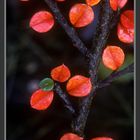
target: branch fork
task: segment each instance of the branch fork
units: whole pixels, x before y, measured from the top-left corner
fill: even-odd
[[[76,133],[80,136],[84,137],[84,132],[88,116],[93,99],[96,94],[96,91],[101,88],[105,87],[109,85],[117,78],[123,75],[128,73],[132,73],[134,70],[134,64],[129,65],[128,67],[120,71],[116,71],[103,80],[98,82],[98,69],[103,49],[105,47],[110,31],[116,24],[117,23],[120,11],[119,10],[115,16],[114,17],[114,12],[112,11],[110,7],[109,0],[102,0],[100,13],[100,17],[98,25],[97,24],[96,34],[93,38],[93,43],[90,49],[88,49],[81,39],[79,37],[77,33],[74,28],[70,26],[60,11],[55,0],[45,0],[46,3],[49,7],[53,13],[58,23],[60,24],[71,40],[73,44],[86,59],[89,67],[88,68],[89,74],[93,87],[89,96],[83,98],[81,105],[80,111],[79,111],[77,116],[73,121],[71,126],[74,133]],[[58,82],[55,86],[55,90],[63,101],[65,105],[66,108],[73,114],[77,113],[73,107],[68,97],[67,96],[62,90]]]

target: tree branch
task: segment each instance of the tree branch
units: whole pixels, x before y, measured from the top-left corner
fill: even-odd
[[[53,0],[45,0],[45,1],[49,7],[52,11],[55,17],[58,22],[62,27],[65,31],[71,40],[74,46],[84,55],[86,55],[88,51],[87,47],[85,45],[78,36],[78,35],[74,28],[70,26],[65,18],[61,13],[58,7],[56,2]]]
[[[89,54],[89,74],[92,82],[93,88],[89,96],[85,97],[82,102],[81,104],[81,108],[78,117],[73,121],[72,126],[74,132],[84,137],[84,131],[86,124],[88,116],[92,102],[94,96],[96,91],[96,87],[97,77],[98,67],[100,60],[102,52],[102,50],[106,43],[110,30],[110,25],[111,19],[113,12],[110,7],[109,0],[102,0],[102,6],[100,16],[100,21],[97,28],[99,29],[97,34],[98,34],[97,38],[96,38],[97,40],[94,45],[96,47],[93,54]]]
[[[54,91],[59,95],[63,102],[66,108],[73,114],[75,114],[75,110],[72,105],[66,93],[64,92],[63,91],[58,83],[55,83]]]
[[[119,10],[115,12],[110,25],[110,29],[112,29],[116,26],[120,19],[120,9],[117,9]]]
[[[115,80],[120,77],[126,74],[133,73],[134,71],[134,64],[133,63],[131,64],[127,67],[122,70],[118,71],[116,71],[111,74],[106,78],[98,83],[97,88],[101,88],[105,87],[109,85]]]
[[[101,9],[99,17],[99,22],[97,26],[96,35],[95,39],[93,39],[93,43],[92,46],[93,50],[90,50],[93,52],[93,56],[91,58],[90,56],[90,61],[89,66],[90,64],[90,70],[89,72],[92,79],[94,79],[93,83],[94,83],[95,86],[97,79],[97,75],[98,67],[99,65],[102,52],[102,51],[106,44],[110,31],[110,24],[112,20],[113,14],[113,12],[111,8],[110,7],[109,0],[102,0]]]
[[[81,103],[81,107],[79,112],[75,119],[72,123],[72,128],[74,133],[76,133],[81,136],[84,137],[84,131],[86,124],[91,105],[96,92],[97,91],[95,90],[101,86],[105,87],[103,85],[102,80],[100,84],[97,83],[97,79],[98,69],[103,48],[105,47],[109,34],[111,29],[115,26],[118,19],[116,21],[115,17],[113,18],[114,13],[113,12],[110,7],[109,0],[102,0],[102,7],[101,7],[99,23],[98,23],[96,36],[94,40],[93,39],[93,44],[90,50],[88,49],[78,36],[77,33],[74,28],[69,25],[67,21],[61,13],[59,9],[55,0],[45,0],[45,1],[54,14],[55,18],[65,31],[71,40],[73,44],[87,59],[89,67],[89,73],[93,88],[89,96],[88,96],[84,98],[83,99]],[[72,113],[76,113],[72,106],[67,97],[65,93],[64,95],[59,85],[55,85],[55,90],[63,100],[66,105],[66,106]],[[129,67],[127,70],[127,68],[119,72],[115,72],[107,78],[104,82],[109,83],[111,83],[113,79],[114,79],[126,73],[128,73],[132,71],[130,70],[132,66],[131,65],[129,70]]]

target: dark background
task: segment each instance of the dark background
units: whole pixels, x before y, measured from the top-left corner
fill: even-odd
[[[43,139],[55,140],[59,139],[63,133],[70,131],[71,116],[64,107],[60,99],[56,94],[52,104],[47,111],[37,111],[31,108],[29,103],[31,94],[38,88],[38,84],[40,80],[46,77],[50,77],[50,72],[52,68],[63,63],[67,65],[71,69],[72,75],[80,74],[83,75],[88,76],[87,66],[82,56],[77,49],[73,47],[71,42],[61,27],[56,23],[52,30],[46,33],[40,34],[29,28],[29,23],[30,19],[35,12],[42,10],[49,10],[47,6],[43,1],[35,0],[31,0],[28,2],[24,2],[9,0],[7,0],[7,139],[10,140],[45,140]],[[100,136],[109,136],[117,140],[133,140],[133,113],[133,101],[134,97],[133,86],[133,75],[129,74],[120,78],[108,87],[99,91],[94,99],[90,115],[89,116],[85,134],[89,138]],[[108,41],[108,45],[117,45],[121,47],[126,54],[126,59],[122,68],[133,62],[133,45],[124,44],[119,41],[116,34],[116,27],[112,31]],[[95,14],[95,19],[92,24],[84,28],[77,30],[82,40],[89,46],[91,43],[92,37],[95,32],[96,25],[98,20],[99,5],[93,7]],[[68,20],[68,13],[71,6],[78,1],[71,0],[63,3],[59,3],[59,7]],[[99,73],[100,80],[101,79],[105,78],[111,71],[104,67],[101,62]],[[129,0],[126,6],[121,10],[133,9],[133,1]],[[80,99],[70,97],[76,107]]]

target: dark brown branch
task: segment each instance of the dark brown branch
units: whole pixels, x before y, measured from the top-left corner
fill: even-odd
[[[64,92],[63,91],[58,83],[55,83],[54,91],[59,95],[63,102],[66,108],[73,114],[75,114],[75,111],[66,93]]]
[[[105,87],[109,85],[115,80],[120,77],[126,74],[133,73],[134,71],[134,64],[133,63],[131,64],[127,67],[122,70],[118,71],[116,71],[111,74],[105,79],[100,82],[99,83],[97,87],[97,88],[101,88]]]
[[[90,52],[78,36],[76,32],[73,27],[70,26],[67,21],[61,13],[55,1],[53,0],[45,0],[45,1],[54,14],[55,18],[65,31],[70,38],[74,46],[87,58],[89,66],[89,74],[92,82],[93,88],[89,96],[85,97],[81,103],[81,107],[78,115],[74,121],[73,120],[72,126],[73,132],[78,134],[79,135],[84,137],[84,130],[86,125],[87,119],[94,96],[96,92],[97,86],[98,86],[97,81],[98,67],[99,65],[102,52],[102,51],[105,46],[111,29],[115,26],[118,19],[113,18],[114,14],[110,7],[109,0],[102,0],[102,5],[101,11],[99,22],[97,28],[97,33],[92,46]],[[69,110],[73,110],[75,109],[71,108],[71,104],[65,95],[63,96],[60,86],[56,86],[55,89],[56,91],[63,100]],[[117,74],[120,75],[120,77],[123,73],[124,74],[124,70],[123,72]],[[111,81],[110,78],[109,81]]]
[[[80,106],[80,111],[78,117],[74,120],[72,124],[72,128],[73,132],[78,134],[79,135],[83,137],[85,137],[84,134],[84,130],[87,122],[87,118],[89,113],[91,104],[94,97],[95,93],[96,90],[94,89],[90,94],[90,95],[84,98],[83,99],[83,100]]]
[[[116,26],[120,19],[120,9],[118,9],[118,11],[114,13],[114,15],[110,24],[110,29],[112,29]]]
[[[94,87],[94,89],[89,96],[84,98],[82,103],[81,106],[80,114],[76,120],[76,121],[73,122],[74,132],[76,129],[76,131],[79,135],[83,136],[83,128],[84,128],[86,124],[86,120],[84,119],[87,119],[90,109],[90,107],[92,103],[92,101],[95,95],[96,95],[96,91],[100,88],[103,88],[110,85],[112,81],[113,82],[116,79],[126,74],[131,73],[134,71],[134,64],[130,64],[130,65],[122,70],[113,72],[113,73],[104,80],[102,80],[102,81],[98,83],[96,87]]]
[[[84,136],[84,131],[86,124],[88,116],[92,102],[94,96],[96,91],[96,87],[97,77],[98,67],[100,60],[103,48],[105,45],[108,38],[108,37],[110,30],[110,25],[111,19],[113,12],[110,8],[109,0],[102,0],[102,7],[100,17],[100,21],[97,28],[98,28],[98,33],[97,40],[94,44],[95,48],[93,55],[89,54],[89,74],[92,82],[93,88],[89,96],[85,97],[82,102],[81,104],[81,108],[78,117],[73,121],[72,125],[73,131],[81,136]]]
[[[120,12],[120,10],[116,11],[118,12],[113,12],[111,8],[110,7],[109,0],[103,0],[101,4],[101,7],[99,17],[100,17],[98,23],[96,30],[96,33],[94,37],[93,38],[93,42],[91,48],[91,52],[93,52],[93,56],[90,57],[90,67],[93,68],[94,68],[94,70],[90,70],[89,72],[91,76],[92,79],[94,79],[93,84],[94,82],[94,86],[96,84],[97,80],[97,74],[98,68],[100,61],[101,56],[103,48],[104,48],[106,43],[111,30],[116,26],[119,20]]]
[[[93,53],[93,57],[90,58],[90,69],[91,69],[89,73],[90,73],[91,77],[95,80],[93,82],[95,86],[97,79],[97,73],[100,60],[103,48],[105,47],[110,31],[110,24],[112,19],[113,13],[113,12],[110,7],[109,0],[102,0],[102,6],[99,17],[99,22],[97,27],[98,31],[97,29],[97,34],[95,40],[94,39],[92,48],[94,48]]]
[[[56,2],[54,1],[56,0],[45,0],[45,1],[49,7],[52,11],[55,17],[58,22],[62,27],[70,38],[73,44],[82,54],[86,55],[88,50],[86,46],[85,45],[78,36],[77,33],[74,28],[70,26],[65,18],[61,13],[58,7]]]
[[[93,37],[93,42],[91,47],[91,51],[94,52],[95,49],[97,44],[98,44],[99,40],[98,41],[99,37],[102,41],[102,35],[104,34],[101,34],[102,27],[100,23],[103,21],[100,21],[104,19],[100,18],[99,18],[96,29],[95,33]],[[108,12],[110,12],[110,16],[108,17],[110,21],[110,23],[107,28],[111,29],[109,30],[113,29],[117,24],[120,18],[120,10],[119,10],[115,12],[112,11],[110,7],[110,11]],[[102,1],[100,9],[100,12],[99,17],[103,16],[102,15],[103,9],[103,1]],[[110,31],[107,33],[109,34]]]

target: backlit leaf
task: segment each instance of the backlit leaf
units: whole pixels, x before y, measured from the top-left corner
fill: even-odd
[[[54,85],[54,84],[53,80],[49,78],[47,78],[43,79],[39,84],[39,86],[42,90],[46,91],[49,91],[53,89]]]
[[[102,59],[104,65],[108,68],[112,70],[116,70],[117,69],[121,66],[122,66],[122,65],[124,62],[125,55],[123,51],[120,47],[116,46],[107,46],[104,50],[103,52]]]
[[[87,5],[92,6],[96,5],[102,0],[86,0]]]
[[[94,17],[94,13],[91,7],[85,4],[79,3],[77,4],[76,4],[73,6],[72,7],[70,10],[69,14],[70,22],[71,22],[73,26],[78,27],[83,27],[88,25],[93,21]]]
[[[116,11],[118,10],[119,7],[120,9],[124,7],[126,4],[128,0],[110,0],[110,5],[113,10]]]
[[[125,43],[133,43],[134,41],[134,29],[128,29],[126,28],[121,24],[119,22],[117,30],[117,35],[120,41],[124,42]]]
[[[83,140],[83,138],[78,136],[78,135],[71,133],[67,133],[63,135],[60,139],[61,140]]]
[[[134,29],[134,11],[132,10],[127,10],[122,13],[120,18],[121,22],[121,23],[125,28],[130,29]]]
[[[89,95],[90,92],[92,88],[92,84],[91,83],[90,78],[85,77],[80,75],[77,75],[73,77],[68,81],[66,88],[68,92],[71,96],[80,97],[86,96]]]
[[[47,11],[40,11],[36,13],[32,16],[32,17],[30,21],[30,27],[36,31],[40,33],[48,32],[54,25],[54,19],[51,13]]]
[[[37,110],[44,110],[48,108],[52,102],[53,100],[54,95],[53,91],[44,91],[41,89],[40,89],[36,91],[32,94],[30,101],[30,103],[31,107]]]
[[[51,73],[51,77],[55,80],[59,82],[64,82],[68,80],[71,74],[69,68],[63,64],[59,66],[58,66],[53,69],[52,69]]]

